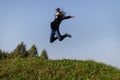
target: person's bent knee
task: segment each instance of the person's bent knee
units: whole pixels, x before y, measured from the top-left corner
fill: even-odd
[[[50,39],[50,43],[53,43],[55,41],[51,40]]]
[[[64,39],[61,38],[57,40],[61,41]]]

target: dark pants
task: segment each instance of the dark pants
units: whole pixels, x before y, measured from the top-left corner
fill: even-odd
[[[51,30],[50,41],[51,43],[55,41],[57,38],[60,42],[61,41],[67,36],[65,35],[61,35],[58,29],[54,30]]]

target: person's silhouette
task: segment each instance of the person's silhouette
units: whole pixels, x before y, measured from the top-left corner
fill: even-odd
[[[51,28],[50,41],[50,43],[52,43],[57,39],[60,41],[62,41],[64,38],[69,37],[71,38],[71,35],[66,33],[63,35],[60,34],[59,29],[60,24],[62,21],[63,20],[67,19],[74,18],[74,16],[65,16],[65,12],[61,11],[60,8],[58,8],[56,9],[55,18],[53,22],[51,22],[51,26],[50,24]],[[55,37],[55,35],[56,35],[56,36]]]

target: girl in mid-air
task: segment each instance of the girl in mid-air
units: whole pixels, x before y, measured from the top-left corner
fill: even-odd
[[[65,16],[65,12],[61,11],[60,8],[58,8],[56,9],[55,18],[53,22],[51,22],[51,29],[50,42],[52,43],[57,39],[60,41],[62,41],[64,38],[69,37],[71,38],[71,35],[67,33],[66,33],[63,35],[60,34],[59,29],[60,24],[63,20],[67,19],[74,18],[74,16]],[[56,35],[56,36],[55,37],[55,35]]]

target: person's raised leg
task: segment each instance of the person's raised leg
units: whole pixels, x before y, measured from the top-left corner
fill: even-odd
[[[50,37],[50,43],[53,43],[57,38],[56,36],[55,38],[55,33],[52,29]]]
[[[69,37],[71,38],[71,35],[67,33],[63,35],[60,34],[60,33],[58,29],[55,33],[56,34],[58,39],[60,40],[58,41],[62,41],[64,38]]]
[[[59,41],[61,41],[66,37],[61,36],[60,31],[59,33],[59,29],[58,31],[57,29],[55,33]]]

